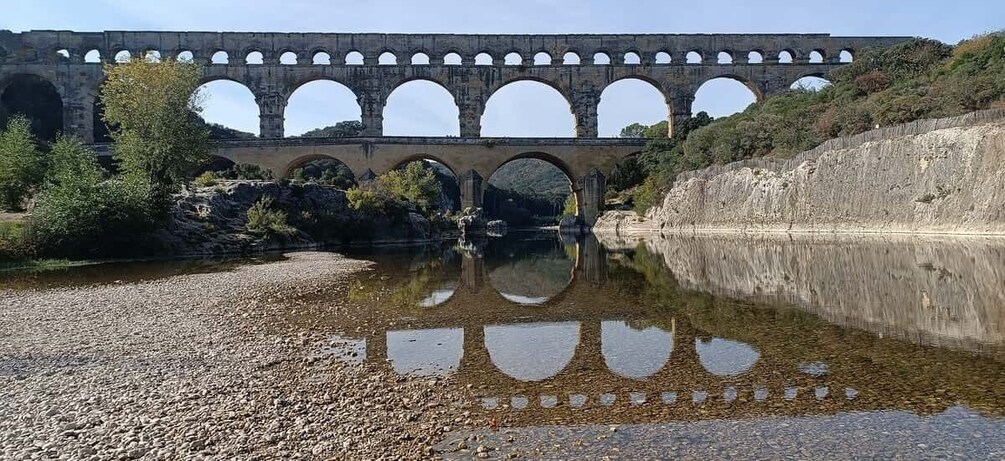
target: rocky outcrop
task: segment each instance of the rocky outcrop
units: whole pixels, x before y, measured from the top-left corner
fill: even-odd
[[[253,252],[280,249],[316,247],[323,244],[358,243],[412,242],[438,240],[441,236],[441,229],[419,214],[410,211],[400,216],[370,216],[350,208],[344,191],[335,188],[311,184],[299,185],[283,185],[270,181],[223,181],[214,186],[188,189],[175,196],[171,218],[166,228],[152,235],[166,254],[175,255],[203,255]],[[272,198],[274,208],[285,213],[292,232],[282,235],[254,232],[247,229],[249,207],[265,197]]]
[[[597,229],[615,229],[622,232],[654,230],[664,232],[727,231],[841,232],[1005,233],[1005,110],[991,110],[948,119],[920,121],[831,141],[789,160],[755,159],[680,175],[661,205],[650,210],[644,220],[627,222],[623,216],[604,216]]]

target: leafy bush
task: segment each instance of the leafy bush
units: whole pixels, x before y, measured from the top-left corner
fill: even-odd
[[[246,225],[246,229],[251,232],[272,236],[290,237],[298,231],[287,223],[287,215],[284,211],[273,208],[273,198],[265,196],[258,200],[248,209],[247,213],[248,221]]]
[[[260,166],[252,164],[236,164],[229,169],[219,174],[219,177],[223,179],[246,180],[272,180],[273,178],[272,172]]]
[[[92,152],[73,139],[61,138],[52,146],[50,174],[41,193],[27,227],[27,238],[38,254],[46,256],[81,257],[121,255],[135,250],[143,235],[155,228],[165,208],[165,203],[153,200],[150,185],[138,178],[103,180],[101,171]]]
[[[377,188],[383,191],[388,195],[396,199],[406,201],[416,206],[421,214],[428,216],[435,212],[439,207],[442,194],[442,188],[434,172],[420,161],[408,163],[405,168],[393,170],[380,176],[376,180]]]
[[[23,209],[24,204],[41,182],[45,167],[43,158],[37,147],[31,132],[30,120],[21,116],[15,116],[9,120],[8,124],[0,134],[0,209]]]
[[[217,179],[215,174],[211,171],[207,171],[200,175],[195,178],[193,182],[195,186],[200,187],[211,187],[217,185]]]

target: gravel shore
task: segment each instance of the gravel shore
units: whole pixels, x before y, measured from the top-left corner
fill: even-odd
[[[325,253],[293,253],[284,261],[240,267],[233,271],[177,276],[155,281],[37,290],[0,290],[0,459],[416,459],[436,456],[431,447],[451,431],[485,426],[465,403],[473,400],[444,379],[404,379],[370,364],[348,365],[315,354],[322,348],[329,332],[311,328],[311,309],[337,309],[338,298],[326,306],[296,302],[298,295],[345,286],[354,273],[368,269],[368,264]],[[300,309],[298,321],[287,320]]]

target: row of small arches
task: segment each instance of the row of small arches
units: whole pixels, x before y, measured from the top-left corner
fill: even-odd
[[[734,52],[723,50],[716,55],[716,64],[760,64],[765,62],[765,53],[758,51],[749,51],[744,60],[738,60]],[[532,65],[537,66],[562,65],[582,65],[581,57],[575,52],[566,52],[558,64],[547,52],[540,52],[533,56]],[[323,51],[315,52],[310,62],[315,65],[333,65],[331,54]],[[365,61],[363,54],[357,51],[351,51],[345,55],[344,65],[363,65]],[[300,58],[292,50],[281,54],[278,62],[283,65],[300,65]],[[265,61],[263,53],[258,51],[252,51],[245,56],[244,63],[248,65],[263,65]],[[789,64],[794,62],[796,52],[789,50],[783,50],[771,60],[782,64]],[[225,51],[219,50],[210,57],[210,64],[232,64],[230,55]],[[398,65],[398,56],[387,50],[378,57],[377,65]],[[685,55],[685,64],[699,64],[706,63],[706,58],[700,51],[694,50]],[[414,65],[427,65],[432,64],[429,55],[423,52],[417,52],[410,57],[409,64]],[[511,52],[503,57],[503,65],[524,65],[524,59],[519,53]],[[642,57],[637,52],[628,52],[622,58],[621,62],[626,65],[642,65]],[[593,65],[612,65],[611,56],[604,52],[598,52],[593,55]],[[474,65],[495,65],[495,60],[491,55],[483,52],[474,57]],[[673,60],[669,52],[657,52],[654,57],[653,64],[660,65],[672,64]],[[457,53],[448,53],[443,58],[443,65],[463,65],[463,58]],[[808,63],[826,63],[826,58],[823,50],[813,50],[808,56]],[[85,54],[84,61],[90,63],[102,62],[100,51],[95,49]],[[132,53],[127,50],[121,50],[114,55],[114,62],[127,62],[133,58]],[[163,58],[160,52],[152,50],[144,52],[142,58],[153,61],[159,61]],[[854,58],[851,50],[842,50],[837,60],[843,63],[852,62]],[[195,55],[190,51],[182,51],[174,57],[180,61],[194,61]],[[68,60],[70,56],[69,50],[61,49],[56,52],[58,58]]]

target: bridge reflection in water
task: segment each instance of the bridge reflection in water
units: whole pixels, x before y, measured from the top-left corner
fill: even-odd
[[[766,252],[823,252],[830,258],[814,258],[810,267],[779,274],[762,264],[761,277],[778,277],[810,296],[800,296],[775,289],[752,288],[745,272],[730,284],[725,269],[714,267],[723,258],[711,241],[704,250],[692,240],[653,242],[604,249],[595,239],[564,241],[552,233],[496,240],[466,253],[451,249],[377,256],[378,270],[349,292],[349,301],[363,305],[352,318],[338,319],[337,330],[354,333],[333,339],[333,352],[350,359],[389,364],[399,374],[444,375],[474,389],[485,409],[523,408],[528,411],[506,413],[511,420],[634,421],[700,417],[896,409],[932,413],[960,404],[997,415],[1005,415],[1005,328],[1000,300],[985,289],[979,296],[960,287],[979,288],[994,275],[980,271],[956,272],[926,297],[885,297],[889,294],[917,288],[931,272],[926,265],[914,272],[899,269],[893,278],[885,270],[906,267],[898,258],[937,255],[954,258],[934,241],[928,250],[830,243],[818,248],[794,243],[754,251],[762,259],[773,260]],[[984,241],[969,254],[1002,254],[1005,242]],[[827,285],[870,279],[870,287]],[[860,302],[822,298],[824,294],[855,296]],[[936,267],[954,267],[937,257],[924,259]],[[829,279],[795,278],[830,271]],[[934,309],[922,299],[937,299],[944,308]],[[865,301],[873,297],[883,299],[882,309]],[[1001,271],[1001,263],[972,266]],[[955,315],[933,321],[947,308]],[[946,293],[958,293],[958,304],[952,304]],[[701,276],[717,282],[703,286]],[[857,265],[832,264],[849,260]]]

